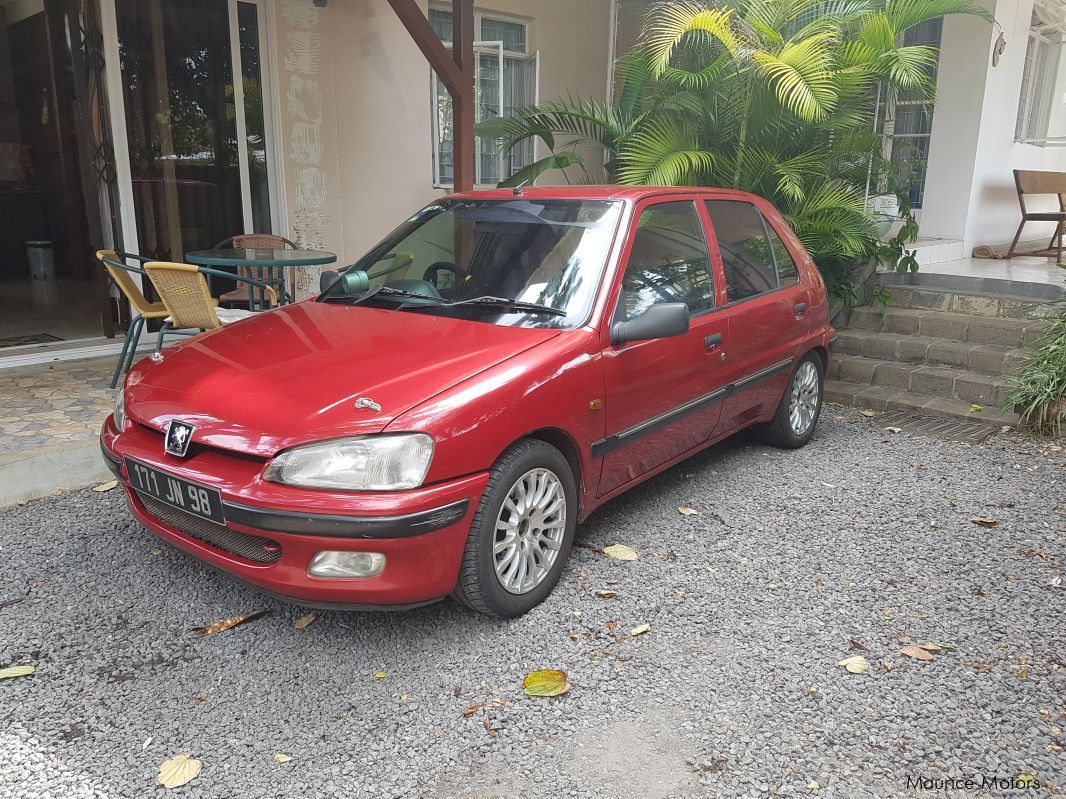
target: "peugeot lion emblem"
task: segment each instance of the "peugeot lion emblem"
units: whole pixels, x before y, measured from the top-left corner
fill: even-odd
[[[177,420],[172,420],[168,426],[165,439],[165,452],[178,457],[185,457],[187,453],[195,427],[187,423]]]
[[[354,404],[356,409],[365,409],[377,412],[381,412],[381,406],[371,398],[367,397],[359,397]]]

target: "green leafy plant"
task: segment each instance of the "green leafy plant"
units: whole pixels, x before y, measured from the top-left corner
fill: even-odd
[[[878,245],[876,255],[878,262],[883,266],[894,270],[899,273],[915,273],[919,270],[919,266],[914,249],[907,249],[907,245],[916,240],[918,235],[918,225],[909,203],[905,199],[901,201],[901,210],[904,223],[896,234]]]
[[[477,134],[494,139],[504,152],[535,136],[545,142],[553,160],[566,151],[570,167],[581,169],[584,181],[593,179],[578,149],[585,145],[606,152],[605,176],[609,182],[650,185],[702,185],[749,190],[773,200],[827,276],[833,274],[834,264],[875,254],[879,242],[873,217],[865,208],[868,191],[885,183],[891,167],[881,155],[883,140],[876,129],[877,107],[899,91],[914,99],[931,98],[937,49],[929,46],[903,46],[903,32],[916,25],[951,13],[990,16],[971,0],[733,0],[718,2],[674,0],[650,6],[641,42],[616,62],[622,88],[612,104],[585,98],[555,99],[479,125]],[[529,170],[535,176],[558,166],[558,160]]]
[[[1063,435],[1066,431],[1066,302],[1059,304],[1059,312],[1051,320],[1041,339],[1037,342],[1035,351],[1022,363],[1016,385],[1004,404],[1006,410],[1019,412],[1023,426],[1041,435]]]

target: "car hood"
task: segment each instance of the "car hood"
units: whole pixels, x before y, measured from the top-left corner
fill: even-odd
[[[162,362],[143,359],[128,377],[126,392],[127,413],[132,420],[162,431],[171,419],[178,418],[196,426],[193,441],[268,458],[288,446],[327,438],[380,432],[397,416],[434,395],[559,334],[559,330],[519,328],[416,313],[303,301],[211,331],[164,350]]]

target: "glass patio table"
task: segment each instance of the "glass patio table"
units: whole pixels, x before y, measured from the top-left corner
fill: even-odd
[[[285,270],[297,267],[333,264],[338,260],[336,254],[327,251],[292,249],[255,248],[251,249],[215,249],[186,252],[185,257],[188,262],[198,266],[213,267],[237,267],[250,277],[274,285],[279,269],[283,275]],[[289,292],[287,287],[290,281],[286,277],[278,283],[278,304],[283,305],[293,301],[294,297]],[[249,309],[253,309],[257,289],[249,285]],[[260,307],[265,307],[265,291],[258,289]]]

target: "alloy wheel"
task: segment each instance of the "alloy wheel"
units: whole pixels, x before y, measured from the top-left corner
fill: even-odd
[[[503,588],[511,594],[525,594],[536,588],[549,574],[561,549],[566,527],[566,501],[564,489],[558,476],[549,469],[537,468],[525,473],[513,484],[504,501],[496,521],[493,545],[493,559],[496,576]]]
[[[820,400],[819,373],[813,361],[807,360],[799,367],[792,381],[789,410],[789,419],[792,430],[798,437],[806,434],[815,420]]]

